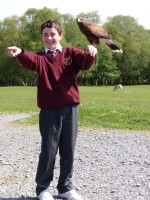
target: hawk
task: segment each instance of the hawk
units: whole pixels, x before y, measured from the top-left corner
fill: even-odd
[[[123,52],[118,46],[111,38],[110,36],[104,28],[100,25],[95,24],[87,21],[84,19],[79,17],[78,19],[77,17],[77,23],[81,32],[85,35],[87,39],[90,43],[91,44],[95,46],[99,45],[100,41],[101,38],[108,46],[113,52]]]

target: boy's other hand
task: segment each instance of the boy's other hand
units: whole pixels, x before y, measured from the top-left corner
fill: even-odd
[[[8,56],[11,57],[15,57],[21,53],[22,51],[23,50],[17,47],[13,46],[11,47],[9,47],[7,48],[8,52]]]
[[[88,45],[85,51],[86,54],[89,54],[94,57],[97,53],[97,49],[92,45]]]

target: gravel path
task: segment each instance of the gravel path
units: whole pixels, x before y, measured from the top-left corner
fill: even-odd
[[[150,200],[150,133],[146,132],[131,132],[111,130],[97,130],[87,131],[80,130],[79,132],[76,149],[74,174],[73,181],[77,191],[81,194],[84,200]],[[28,200],[35,199],[35,182],[34,182],[37,165],[38,157],[40,150],[40,138],[38,126],[27,127],[15,125],[12,121],[23,118],[28,117],[28,115],[4,115],[0,115],[0,200],[21,200],[23,199]],[[56,187],[59,174],[59,157],[57,156],[54,179],[50,188],[50,192],[54,195],[55,199],[60,199],[56,196],[57,194]]]

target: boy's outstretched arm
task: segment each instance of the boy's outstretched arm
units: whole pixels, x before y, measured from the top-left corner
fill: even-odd
[[[97,49],[92,45],[88,45],[85,51],[86,54],[89,54],[94,57],[97,53]]]
[[[14,46],[10,47],[7,48],[8,56],[11,57],[15,57],[21,53],[22,51],[23,50],[18,47]]]

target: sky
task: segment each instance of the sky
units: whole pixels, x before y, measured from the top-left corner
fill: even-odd
[[[107,19],[107,17],[112,17],[118,15],[129,16],[134,17],[137,21],[138,24],[143,26],[146,29],[150,29],[150,17],[149,0],[137,0],[139,1],[133,0],[102,0],[104,1],[98,0],[77,0],[73,1],[65,0],[0,0],[0,20],[2,20],[7,17],[10,17],[14,15],[21,16],[30,8],[42,9],[42,8],[46,7],[52,9],[57,9],[59,13],[64,14],[70,14],[74,16],[78,15],[82,12],[87,13],[87,12],[98,11],[98,13],[103,24]]]

